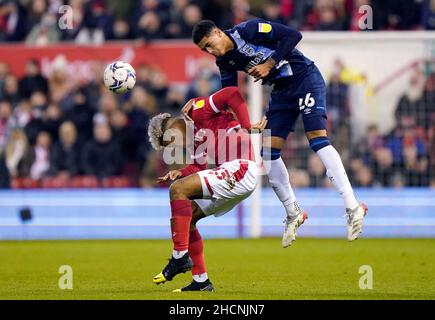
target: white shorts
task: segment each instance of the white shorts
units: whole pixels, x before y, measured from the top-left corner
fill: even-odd
[[[226,213],[235,207],[239,203],[248,197],[255,189],[257,182],[257,166],[255,162],[248,160],[235,160],[223,163],[219,168],[204,170],[197,173],[199,176],[202,184],[203,198],[194,200],[198,205],[206,216],[212,215],[220,216]]]

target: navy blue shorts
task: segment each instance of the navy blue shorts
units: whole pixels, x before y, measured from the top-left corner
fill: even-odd
[[[307,67],[307,72],[300,76],[283,79],[275,84],[269,102],[269,109],[266,114],[268,122],[266,129],[271,129],[271,136],[278,136],[286,139],[289,133],[294,131],[295,124],[300,114],[302,114],[305,132],[326,129],[326,84],[318,68],[314,64]]]

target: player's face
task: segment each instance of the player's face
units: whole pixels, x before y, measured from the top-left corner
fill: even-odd
[[[208,36],[204,36],[201,41],[197,44],[200,49],[209,53],[216,57],[218,57],[222,56],[226,53],[227,49],[227,42],[226,44],[227,39],[226,35],[220,30],[216,28],[216,29],[212,30],[210,34]]]

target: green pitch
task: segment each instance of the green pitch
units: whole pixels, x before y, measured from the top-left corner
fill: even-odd
[[[313,239],[301,238],[286,250],[280,247],[280,239],[238,240],[205,240],[205,251],[208,273],[216,289],[215,293],[171,293],[172,290],[188,284],[191,279],[190,274],[179,275],[171,282],[158,286],[152,283],[153,276],[161,270],[167,262],[171,249],[169,241],[152,240],[124,241],[56,241],[0,242],[0,299],[262,299],[435,299],[435,239],[361,239],[349,244],[345,239]],[[59,276],[58,270],[61,265],[70,265],[73,270],[73,290],[60,290],[58,286]],[[373,290],[361,290],[358,285],[361,275],[359,269],[361,265],[370,265],[373,271]]]

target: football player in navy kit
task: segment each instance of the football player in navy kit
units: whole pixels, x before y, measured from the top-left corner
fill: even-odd
[[[297,30],[281,24],[258,19],[254,19],[239,24],[228,30],[221,30],[211,20],[202,20],[195,25],[192,35],[193,41],[200,49],[216,57],[216,63],[220,71],[222,87],[238,86],[237,71],[243,71],[265,84],[273,85],[267,115],[268,123],[266,129],[270,130],[271,136],[263,139],[262,157],[272,187],[279,199],[284,205],[287,215],[285,219],[285,229],[282,240],[283,247],[288,247],[296,237],[296,231],[308,216],[299,206],[289,181],[288,170],[279,155],[289,133],[293,131],[298,117],[302,116],[305,131],[311,147],[319,156],[326,168],[327,176],[343,198],[347,216],[347,236],[349,241],[357,239],[362,230],[362,222],[367,210],[365,204],[359,203],[356,199],[339,154],[329,141],[326,128],[326,87],[324,79],[315,64],[294,47],[302,40],[302,34]]]

